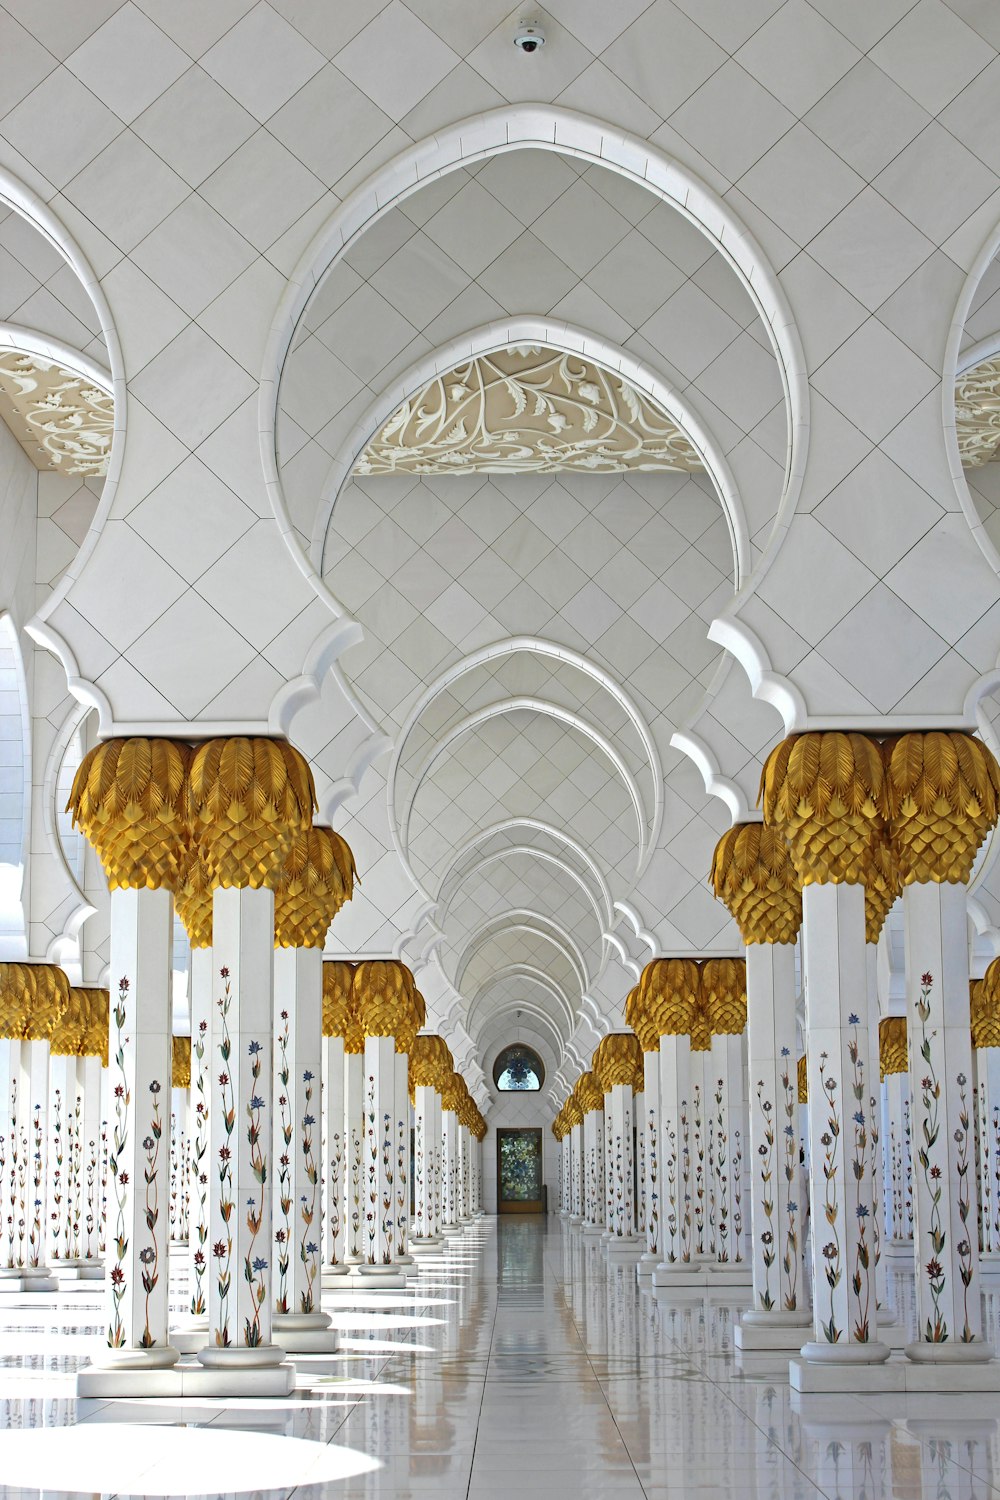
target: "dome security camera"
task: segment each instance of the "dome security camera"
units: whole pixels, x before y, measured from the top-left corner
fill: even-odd
[[[536,23],[529,21],[522,21],[514,38],[514,45],[525,55],[534,55],[545,43],[546,39],[544,33]]]

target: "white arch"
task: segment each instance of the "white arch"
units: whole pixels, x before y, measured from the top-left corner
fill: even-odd
[[[956,305],[947,339],[941,386],[942,416],[948,464],[958,501],[974,537],[989,565],[996,573],[1000,573],[1000,553],[983,526],[965,478],[958,447],[955,402],[955,385],[959,374],[996,351],[995,347],[985,352],[992,340],[982,341],[964,355],[960,353],[962,340],[976,291],[988,267],[1000,251],[1000,221],[989,233],[967,275]]]
[[[749,535],[744,509],[730,468],[719,445],[692,410],[689,403],[644,362],[599,335],[563,321],[537,315],[521,315],[491,322],[463,333],[421,358],[372,402],[340,447],[323,487],[313,529],[309,558],[321,574],[329,525],[339,493],[372,436],[392,417],[401,405],[436,377],[445,375],[463,361],[518,344],[535,344],[582,356],[626,378],[632,385],[646,393],[689,438],[715,487],[728,528],[734,563],[734,588],[737,592],[749,569]]]
[[[297,265],[277,307],[263,361],[259,395],[259,436],[264,477],[276,521],[297,563],[313,587],[318,585],[315,569],[296,538],[280,482],[275,443],[278,391],[282,369],[299,317],[329,266],[375,221],[420,188],[473,161],[524,148],[550,150],[603,166],[653,193],[698,227],[735,273],[760,314],[774,350],[785,395],[788,426],[784,483],[775,521],[760,567],[769,560],[789,522],[801,487],[808,443],[808,378],[803,349],[787,299],[759,244],[723,199],[685,167],[639,137],[582,113],[546,104],[526,103],[507,105],[452,124],[399,153],[354,190],[318,232]]]
[[[624,761],[605,736],[579,716],[556,704],[529,696],[505,699],[482,707],[453,725],[442,738],[438,740],[417,773],[413,773],[413,781],[398,819],[399,835],[405,854],[409,860],[409,823],[416,799],[423,783],[440,757],[446,754],[454,742],[490,720],[517,711],[532,712],[551,717],[590,740],[611,763],[627,790],[637,821],[639,853],[636,868],[642,869],[647,846],[646,814],[638,787]]]
[[[468,933],[457,968],[455,984],[460,991],[466,970],[482,946],[494,939],[516,933],[530,933],[532,937],[544,941],[565,959],[573,971],[582,991],[588,987],[588,969],[580,949],[571,935],[555,920],[529,908],[510,908],[487,919]]]
[[[646,856],[636,875],[638,880],[656,843],[663,812],[664,791],[661,764],[654,740],[643,718],[627,693],[608,672],[568,648],[529,635],[511,638],[479,649],[456,663],[424,688],[401,727],[387,779],[389,826],[395,848],[423,898],[430,901],[433,897],[411,868],[399,836],[396,808],[396,783],[407,738],[426,709],[438,695],[466,674],[487,663],[520,651],[531,652],[563,661],[588,676],[611,694],[630,720],[642,742],[652,774],[654,790],[654,807]]]
[[[504,862],[513,854],[524,856],[552,865],[567,875],[582,892],[594,914],[599,932],[603,935],[603,924],[601,911],[592,893],[579,873],[573,870],[566,861],[548,851],[541,850],[529,845],[517,845],[485,855],[468,868],[457,882],[437,916],[437,921],[443,926],[447,921],[451,906],[469,878],[473,875],[480,874],[491,864]]]
[[[463,859],[477,847],[498,834],[524,828],[548,837],[568,848],[593,878],[605,905],[604,923],[611,925],[615,905],[610,890],[597,864],[582,846],[566,832],[540,820],[529,818],[512,818],[491,825],[472,835],[458,847],[446,872],[439,885],[436,904],[440,903],[446,886]],[[565,868],[572,870],[566,861],[561,861]],[[431,910],[430,904],[424,908],[425,914]]]

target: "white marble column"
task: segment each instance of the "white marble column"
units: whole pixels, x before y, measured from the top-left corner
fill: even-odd
[[[966,889],[963,884],[914,882],[903,887],[909,1058],[913,1122],[914,1231],[918,1342],[907,1347],[907,1356],[920,1362],[981,1362],[993,1354],[984,1339],[979,1288],[979,1260],[969,988]]]
[[[171,1090],[171,1177],[170,1238],[173,1243],[186,1245],[189,1241],[190,1177],[190,1088],[174,1085]]]
[[[711,1087],[710,1109],[713,1123],[713,1152],[712,1175],[714,1205],[715,1247],[714,1274],[750,1281],[750,1267],[745,1264],[744,1243],[748,1205],[745,1190],[746,1153],[749,1132],[744,1034],[713,1033],[710,1055]]]
[[[364,1062],[364,1220],[362,1269],[370,1275],[395,1273],[395,1197],[394,1186],[396,1149],[395,1128],[395,1044],[392,1036],[367,1035],[365,1039]]]
[[[406,1051],[400,1051],[398,1041],[394,1062],[394,1111],[393,1130],[395,1143],[394,1220],[395,1249],[394,1258],[396,1265],[412,1266],[414,1262],[409,1250],[411,1188],[410,1179],[411,1143],[411,1114],[408,1079],[408,1055]]]
[[[325,1170],[323,1181],[323,1276],[338,1277],[346,1274],[347,1223],[348,1156],[346,1142],[346,1078],[344,1037],[332,1034],[323,1038],[323,1143]]]
[[[210,1030],[214,1011],[215,979],[212,948],[205,946],[191,946],[190,993],[192,1039],[191,1058],[191,1195],[189,1211],[189,1244],[191,1259],[189,1312],[207,1331],[208,1297],[207,1279],[210,1269],[209,1226],[209,1176],[215,1165],[209,1155],[210,1100],[212,1089],[212,1066]]]
[[[162,1369],[175,1363],[179,1355],[169,1342],[168,1275],[169,1112],[171,1075],[173,902],[169,890],[116,888],[111,891],[111,1004],[109,1054],[110,1087],[108,1217],[105,1288],[106,1346],[94,1359],[95,1374],[102,1370]],[[82,1394],[101,1394],[77,1383]]]
[[[272,1085],[274,896],[268,888],[218,888],[213,897],[213,959],[216,969],[214,1010],[209,1030],[210,1095],[209,1116],[210,1203],[209,1342],[197,1355],[206,1367],[239,1371],[282,1364],[285,1352],[273,1342],[274,1269],[272,1219]]]
[[[686,1153],[682,1161],[681,1174],[690,1203],[691,1235],[691,1260],[707,1263],[715,1259],[717,1239],[714,1169],[714,1155],[710,1043],[702,1047],[693,1036],[688,1061],[689,1073],[683,1123],[685,1129]]]
[[[976,1046],[973,1053],[978,1141],[979,1186],[982,1236],[981,1271],[1000,1272],[1000,1045]]]
[[[318,947],[277,946],[273,953],[275,1026],[273,1139],[272,1208],[276,1267],[273,1282],[272,1336],[282,1347],[294,1352],[334,1352],[340,1344],[320,1306],[322,1245],[320,1169],[322,1148],[322,950]]]
[[[446,1233],[458,1231],[458,1201],[457,1178],[459,1143],[458,1145],[458,1121],[454,1110],[443,1098],[442,1119],[442,1227]]]
[[[29,1141],[30,1105],[25,1095],[21,1079],[21,1048],[27,1045],[17,1038],[5,1038],[0,1043],[0,1150],[4,1159],[0,1171],[0,1197],[2,1201],[2,1251],[0,1255],[0,1282],[19,1278],[23,1267],[27,1264]]]
[[[365,1259],[366,1245],[365,1106],[365,1071],[363,1050],[351,1050],[345,1041],[344,1084],[345,1201],[346,1206],[345,1241],[345,1260],[348,1266],[360,1266]]]
[[[639,1262],[639,1275],[650,1275],[660,1260],[660,1162],[659,1158],[660,1092],[659,1037],[654,1050],[644,1046],[644,1088],[641,1098],[637,1097],[636,1103],[637,1111],[641,1106],[644,1122],[644,1146],[643,1159],[645,1194],[645,1250]]]
[[[54,1267],[64,1266],[74,1258],[72,1218],[75,1185],[74,1144],[74,1118],[77,1090],[77,1058],[73,1055],[60,1054],[50,1056],[47,1203],[48,1254]]]
[[[750,1089],[750,1138],[753,1307],[742,1315],[738,1331],[737,1347],[772,1347],[782,1338],[781,1347],[798,1348],[810,1321],[804,1262],[805,1205],[801,1197],[799,1112],[796,1058],[795,942],[754,942],[746,945],[748,1074]]]
[[[909,1077],[907,1049],[905,1043],[906,1017],[884,1018],[880,1025],[880,1060],[885,1069],[881,1090],[882,1112],[883,1187],[884,1191],[887,1256],[911,1261],[913,1253],[913,1215]],[[903,1027],[903,1045],[898,1056],[887,1062],[884,1030],[890,1022]]]
[[[100,1232],[102,1215],[101,1194],[102,1070],[101,1056],[85,1055],[79,1059],[82,1101],[81,1140],[81,1219],[80,1244],[81,1274],[95,1279],[101,1275]]]
[[[442,1101],[440,1085],[435,1090],[432,1119],[430,1142],[432,1168],[431,1175],[431,1185],[433,1212],[431,1221],[434,1226],[434,1234],[437,1239],[442,1238],[444,1215],[444,1134]]]
[[[585,1111],[583,1122],[584,1171],[585,1177],[584,1232],[588,1234],[603,1233],[606,1227],[605,1218],[605,1118],[603,1109],[592,1107]]]
[[[414,1220],[411,1246],[415,1248],[437,1244],[440,1240],[437,1230],[434,1181],[438,1131],[435,1111],[439,1104],[437,1090],[433,1084],[416,1084],[414,1092]]]
[[[660,1121],[659,1142],[661,1193],[661,1221],[660,1238],[663,1259],[653,1274],[653,1286],[668,1286],[680,1277],[690,1277],[692,1270],[692,1211],[693,1177],[689,1143],[690,1035],[686,1032],[661,1034],[659,1053],[660,1101]]]
[[[808,1112],[811,1149],[810,1176],[813,1243],[814,1339],[803,1347],[803,1365],[793,1364],[793,1379],[808,1361],[825,1365],[882,1363],[890,1351],[878,1338],[871,1216],[875,1208],[868,1107],[872,1075],[877,1072],[868,1018],[864,888],[859,884],[811,883],[803,888],[803,963],[808,1052]]]
[[[634,1092],[631,1084],[617,1083],[605,1095],[605,1157],[608,1186],[608,1220],[609,1248],[615,1253],[634,1249],[637,1258],[641,1250],[636,1232],[634,1190]]]

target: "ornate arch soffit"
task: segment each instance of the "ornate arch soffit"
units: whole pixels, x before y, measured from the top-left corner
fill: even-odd
[[[531,712],[550,717],[589,740],[610,763],[624,785],[636,816],[639,851],[637,865],[641,870],[647,851],[647,815],[638,786],[623,760],[606,736],[578,715],[546,700],[529,697],[517,697],[505,699],[478,709],[455,725],[436,743],[417,772],[398,816],[399,835],[405,856],[409,861],[409,819],[423,783],[441,757],[447,755],[458,740],[493,719],[518,711]]]
[[[70,957],[83,924],[98,910],[86,897],[68,863],[57,826],[58,779],[64,758],[74,736],[82,727],[91,710],[85,703],[73,702],[50,746],[43,771],[42,816],[48,851],[55,863],[66,888],[70,905],[64,917],[62,931],[50,942],[46,955],[47,960],[57,962]]]
[[[83,477],[104,477],[107,472],[114,429],[113,384],[111,374],[74,348],[15,324],[0,323],[0,413],[36,467]]]
[[[479,1013],[486,1005],[490,993],[503,980],[518,978],[536,986],[539,990],[551,996],[557,1007],[557,1015],[549,1011],[527,998],[519,1007],[529,1012],[538,1020],[547,1022],[559,1040],[561,1049],[565,1048],[568,1039],[573,1033],[577,1020],[572,1006],[563,991],[545,974],[529,965],[514,964],[494,974],[476,993],[467,1006],[464,1023],[470,1032],[477,1031],[496,1015],[502,1013],[502,1006],[491,1009],[480,1018]],[[509,1009],[516,1009],[519,1005],[513,1004]],[[561,1030],[560,1021],[566,1030]]]
[[[401,201],[462,165],[526,147],[549,150],[607,167],[668,203],[699,229],[739,277],[768,331],[784,389],[788,424],[785,477],[774,526],[758,570],[765,570],[795,508],[804,473],[809,428],[808,381],[804,353],[788,301],[759,244],[726,202],[689,170],[639,137],[590,116],[547,104],[525,103],[505,106],[453,123],[398,154],[351,193],[317,234],[294,271],[277,307],[263,363],[259,394],[259,433],[263,471],[276,521],[296,561],[315,589],[318,584],[315,567],[296,540],[280,483],[275,443],[278,389],[283,365],[300,315],[327,269],[372,223]]]
[[[955,388],[961,374],[996,351],[990,338],[962,354],[961,344],[975,294],[988,267],[1000,252],[1000,222],[996,222],[968,272],[956,305],[946,345],[941,384],[942,418],[949,469],[960,506],[975,539],[989,565],[995,573],[1000,574],[1000,553],[983,526],[966,481],[959,445],[955,404]]]
[[[545,1068],[545,1082],[537,1098],[543,1099],[551,1088],[551,1078],[557,1072],[565,1047],[565,1040],[551,1019],[542,1015],[528,1004],[520,1004],[516,1000],[503,1003],[484,1016],[477,1030],[477,1043],[481,1050],[484,1075],[490,1079],[492,1075],[492,1066],[497,1056],[509,1042],[511,1031],[515,1029],[527,1034],[531,1039],[529,1044],[541,1053]],[[515,1018],[517,1010],[521,1012],[520,1020]]]
[[[108,351],[111,388],[114,404],[114,425],[103,492],[89,531],[57,587],[25,626],[30,636],[58,656],[66,671],[71,691],[84,703],[108,711],[103,695],[81,680],[76,660],[69,647],[56,632],[45,629],[45,622],[81,572],[98,539],[112,504],[122,466],[126,423],[126,389],[123,355],[108,303],[100,283],[82,250],[49,206],[21,180],[0,167],[0,200],[28,221],[47,240],[73,270],[93,304]],[[76,354],[74,364],[79,367],[84,356]]]
[[[558,353],[574,355],[619,378],[666,416],[672,426],[681,433],[714,485],[727,524],[733,556],[735,590],[743,585],[749,566],[749,534],[744,510],[732,472],[721,449],[692,406],[689,397],[681,397],[672,386],[646,364],[599,335],[561,320],[527,314],[492,322],[462,333],[415,363],[369,406],[355,425],[332,464],[318,506],[310,550],[311,562],[321,572],[331,517],[340,492],[374,438],[410,400],[434,381],[444,379],[461,365],[515,346],[540,346]]]

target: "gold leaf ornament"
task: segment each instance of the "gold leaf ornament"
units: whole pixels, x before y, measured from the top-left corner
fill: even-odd
[[[734,824],[720,839],[714,852],[710,880],[714,893],[727,907],[737,923],[744,943],[795,943],[802,920],[801,888],[784,836],[779,830],[758,822]]]
[[[909,1067],[906,1017],[902,1016],[891,1016],[881,1019],[878,1027],[880,1076],[881,1082],[890,1075],[907,1072]]]
[[[746,968],[745,960],[732,958],[706,959],[701,966],[701,991],[709,1026],[713,1035],[740,1035],[745,1030],[747,1017]]]
[[[800,883],[863,883],[868,870],[873,836],[882,834],[886,814],[884,765],[878,741],[864,734],[823,731],[789,736],[776,746],[765,763],[761,783],[765,824],[783,833]]]
[[[393,1037],[412,1028],[415,1035],[422,1023],[422,1000],[418,1000],[418,994],[412,973],[406,965],[396,960],[370,960],[355,965],[352,990],[354,1002],[366,1037]]]
[[[175,1036],[172,1039],[172,1072],[171,1079],[173,1088],[186,1089],[190,1087],[191,1081],[191,1037]]]
[[[808,1079],[807,1056],[803,1055],[797,1061],[797,1095],[799,1105],[808,1104]]]
[[[78,1056],[86,1035],[90,1018],[89,991],[82,987],[70,986],[67,1006],[54,1025],[50,1035],[50,1054],[54,1056]]]
[[[601,1085],[593,1071],[585,1071],[577,1081],[574,1091],[584,1115],[604,1110],[604,1092]]]
[[[567,1131],[571,1131],[573,1127],[583,1123],[583,1114],[582,1107],[572,1091],[564,1106]]]
[[[102,742],[85,755],[76,773],[66,810],[72,813],[73,826],[79,826],[99,856],[111,888],[179,889],[187,866],[189,831],[186,782],[192,753],[186,744],[168,739],[124,738]]]
[[[877,943],[886,919],[900,891],[900,868],[896,850],[887,837],[874,836],[870,853],[869,866],[865,881],[865,911],[866,943]]]
[[[338,1036],[344,1038],[346,1054],[361,1054],[364,1049],[364,1032],[353,994],[354,965],[337,960],[323,963],[322,1031],[324,1036]]]
[[[652,960],[643,969],[639,984],[640,1000],[660,1035],[686,1035],[690,1033],[694,1009],[699,995],[700,981],[698,964],[693,959],[664,957]]]
[[[103,1067],[108,1067],[109,1050],[110,997],[108,989],[95,987],[84,991],[87,997],[87,1024],[80,1047],[80,1055],[101,1057]]]
[[[339,910],[353,895],[355,867],[352,853],[344,840],[330,828],[313,826],[296,834],[283,864],[275,891],[275,946],[299,948],[323,948],[330,925]]]
[[[692,1011],[691,1024],[689,1035],[691,1052],[707,1052],[711,1051],[712,1028],[709,1017],[708,1009],[704,994],[698,996]]]
[[[182,883],[175,893],[175,907],[178,915],[185,928],[191,948],[204,949],[212,946],[214,885],[211,875],[200,857],[198,850],[194,848],[189,854]]]
[[[994,959],[988,967],[982,981],[970,981],[970,1007],[972,1046],[978,1048],[1000,1046],[1000,960]]]
[[[233,738],[210,740],[198,746],[191,759],[189,778],[191,833],[213,884],[226,888],[272,888],[281,880],[281,871],[296,836],[311,827],[316,801],[312,773],[302,754],[287,742],[271,738]]]
[[[644,1079],[643,1054],[638,1039],[633,1033],[610,1033],[602,1038],[594,1052],[592,1060],[592,1072],[603,1093],[608,1093],[616,1085],[624,1085],[634,1088],[636,1081]]]
[[[899,861],[901,882],[967,883],[976,854],[989,831],[995,826],[1000,808],[1000,767],[989,748],[974,736],[957,730],[904,734],[884,743],[889,830]]]
[[[627,996],[624,1009],[625,1022],[637,1036],[644,1052],[658,1052],[660,1042],[660,1033],[655,1021],[643,1000],[640,986],[636,985]]]
[[[65,1014],[70,1004],[70,984],[66,973],[55,964],[0,963],[0,1021],[3,1037],[21,1040],[49,1040]]]
[[[441,1036],[431,1033],[417,1035],[409,1051],[409,1083],[412,1097],[413,1090],[418,1086],[434,1087],[439,1090],[446,1085],[447,1081],[454,1069],[454,1061],[449,1047]]]

